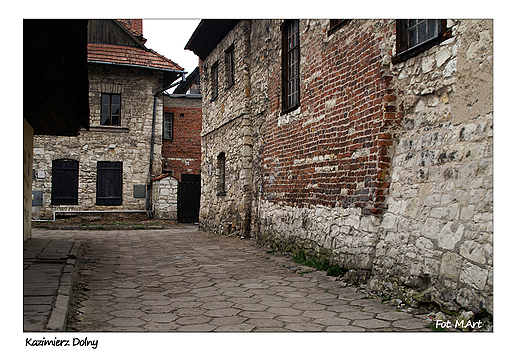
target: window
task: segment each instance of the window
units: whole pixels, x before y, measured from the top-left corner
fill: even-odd
[[[212,91],[211,96],[211,100],[215,100],[217,98],[218,94],[218,62],[211,67],[211,89]]]
[[[393,59],[393,63],[403,61],[424,51],[446,39],[451,36],[451,31],[446,29],[446,20],[408,19],[404,20],[396,20],[396,55]]]
[[[351,19],[332,19],[330,20],[329,21],[329,27],[328,34],[329,36],[351,21]]]
[[[173,114],[171,113],[166,113],[164,114],[163,133],[163,139],[170,140],[173,138]]]
[[[217,186],[217,195],[224,195],[226,190],[225,189],[225,153],[220,153],[217,158],[217,181],[218,179]]]
[[[120,94],[112,94],[102,93],[101,98],[101,125],[105,125],[120,126],[121,124],[121,98]]]
[[[51,205],[78,205],[78,176],[79,162],[74,160],[54,160],[52,163],[52,177],[51,200]]]
[[[97,164],[97,184],[96,205],[122,205],[122,162],[107,162],[99,161]]]
[[[282,111],[285,112],[295,109],[299,106],[300,101],[299,80],[299,64],[300,60],[299,41],[299,20],[292,20],[288,21],[285,21],[282,27],[282,46],[283,50],[282,55]]]
[[[233,45],[225,51],[225,68],[226,88],[227,88],[231,87],[234,83],[234,47]]]

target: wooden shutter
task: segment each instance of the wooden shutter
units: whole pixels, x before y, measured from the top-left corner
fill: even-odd
[[[79,165],[78,161],[70,160],[56,160],[52,162],[52,178],[51,201],[51,205],[78,205],[78,171]]]
[[[97,162],[97,190],[96,205],[122,205],[122,162]]]

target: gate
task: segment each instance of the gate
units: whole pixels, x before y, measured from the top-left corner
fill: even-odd
[[[199,218],[200,199],[201,191],[201,176],[193,174],[182,174],[181,180],[178,184],[178,203],[177,207],[178,213],[178,222],[188,223],[191,222],[198,222]]]

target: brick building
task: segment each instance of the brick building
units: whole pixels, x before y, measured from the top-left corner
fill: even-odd
[[[491,20],[324,20],[202,20],[186,46],[204,61],[200,84],[203,92],[201,228],[205,230],[254,238],[282,250],[326,258],[347,270],[347,277],[353,281],[367,282],[372,289],[410,301],[435,302],[452,310],[462,309],[493,314],[493,97],[493,29]]]
[[[90,112],[88,131],[81,129],[76,137],[61,137],[50,135],[37,135],[34,140],[34,178],[32,186],[35,199],[32,210],[33,219],[53,219],[56,212],[70,211],[109,212],[117,211],[151,213],[154,207],[150,189],[153,185],[152,179],[162,174],[162,147],[163,91],[184,76],[184,70],[177,64],[145,46],[145,40],[142,33],[142,20],[89,20],[88,25],[86,66],[88,71],[88,96]]]

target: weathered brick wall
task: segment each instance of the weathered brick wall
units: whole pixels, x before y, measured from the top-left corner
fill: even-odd
[[[164,113],[171,113],[173,116],[173,122],[172,139],[163,139],[162,148],[163,161],[162,166],[162,170],[173,170],[172,175],[179,181],[181,181],[181,174],[185,173],[192,174],[199,174],[201,169],[201,146],[200,135],[202,123],[202,98],[196,98],[177,96],[176,97],[164,96]]]
[[[153,94],[162,88],[162,76],[145,70],[112,66],[89,64],[90,131],[81,130],[78,137],[34,136],[34,169],[45,171],[45,179],[37,179],[33,181],[33,190],[43,190],[43,206],[33,208],[33,219],[50,219],[54,210],[145,210],[146,198],[133,198],[133,186],[146,184],[149,171],[149,163],[153,108]],[[51,205],[52,163],[56,159],[71,159],[79,161],[79,178],[78,205]],[[123,204],[119,206],[110,206],[96,205],[97,161],[112,161],[123,162]],[[121,127],[100,126],[101,92],[121,93]],[[153,175],[161,174],[162,121],[157,120],[155,140]],[[162,118],[162,100],[159,96],[157,103],[157,118]]]

